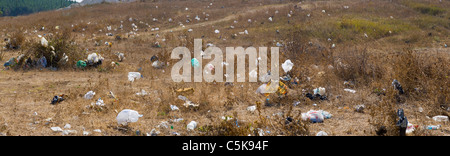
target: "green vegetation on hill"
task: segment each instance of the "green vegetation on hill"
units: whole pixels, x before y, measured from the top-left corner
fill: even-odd
[[[77,3],[73,0],[0,0],[0,16],[14,16],[30,14],[35,12],[51,10],[66,7],[74,3]]]

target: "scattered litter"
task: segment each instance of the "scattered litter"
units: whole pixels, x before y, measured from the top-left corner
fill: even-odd
[[[290,61],[289,59],[285,61],[282,65],[283,70],[287,73],[288,71],[289,73],[290,69],[291,71],[294,65],[291,61],[291,59]]]
[[[256,110],[256,106],[249,106],[248,108],[247,106],[247,111],[254,112]]]
[[[355,111],[360,113],[364,113],[365,105],[361,104],[363,105],[359,105],[355,106]]]
[[[117,52],[116,51],[115,55],[118,56],[119,60],[119,62],[122,62],[125,58],[123,53]]]
[[[184,120],[183,118],[179,118],[177,119],[173,119],[170,121],[175,122],[180,122]]]
[[[182,104],[187,108],[188,107],[192,107],[190,106],[194,107],[198,107],[199,105],[200,104],[196,104],[188,100],[184,102],[186,103]]]
[[[90,65],[95,67],[102,64],[102,63],[104,59],[100,54],[94,53],[90,53],[92,54],[89,54],[86,63],[87,61],[87,65]]]
[[[47,47],[48,47],[48,41],[43,37],[39,35],[40,39],[41,37],[41,41],[40,41],[42,46]]]
[[[322,87],[317,87],[319,88],[314,89],[314,94],[317,95],[317,94],[320,95],[325,95],[326,91],[326,89]]]
[[[116,99],[116,98],[113,92],[112,91],[108,92],[111,94],[109,94],[110,98]]]
[[[63,127],[66,129],[70,129],[71,127],[71,125],[69,124],[67,124]]]
[[[137,122],[139,118],[143,116],[136,111],[128,109],[124,109],[118,114],[116,118],[119,125],[127,125],[128,123]]]
[[[84,96],[85,99],[92,99],[96,93],[92,91],[88,91],[90,92],[87,92]]]
[[[438,115],[439,116],[434,116],[432,119],[438,122],[448,122],[449,120],[448,116]]]
[[[222,116],[221,119],[227,121],[234,119],[230,116]]]
[[[216,29],[214,32],[217,34],[221,32],[220,31]]]
[[[94,132],[101,133],[101,130],[100,129],[97,129],[93,130]]]
[[[62,132],[62,136],[63,135],[76,134],[78,132],[75,130],[65,130]]]
[[[135,79],[139,79],[143,76],[138,72],[129,72],[128,75],[128,80],[132,82],[134,82]]]
[[[95,105],[100,106],[100,107],[105,105],[104,102],[100,97],[96,102]]]
[[[83,68],[87,66],[86,62],[82,60],[79,60],[76,65],[78,68]]]
[[[315,111],[317,110],[311,110],[306,113],[302,113],[301,116],[302,120],[307,121],[309,120],[310,122],[315,123],[319,123],[323,122],[324,119],[328,119],[331,118],[332,115],[328,112],[321,110]]]
[[[401,85],[398,81],[399,80],[394,79],[392,83],[392,85],[394,88],[395,89],[399,91],[399,94],[404,94],[404,92]]]
[[[414,132],[415,128],[419,127],[416,125],[414,125],[410,123],[408,123],[406,130],[406,134],[412,134],[410,133]]]
[[[425,127],[427,128],[425,129],[432,130],[436,130],[440,129],[441,125],[430,125]]]
[[[51,130],[55,132],[62,132],[63,130],[59,127],[51,127]]]
[[[141,92],[136,93],[136,95],[140,96],[144,96],[149,94],[144,90],[142,88]]]
[[[179,108],[178,107],[174,105],[170,105],[171,110],[174,111],[179,110]]]
[[[356,93],[356,91],[352,89],[344,89],[344,91],[351,92],[352,93]]]
[[[63,94],[59,96],[54,96],[51,102],[51,104],[54,104],[59,103],[65,100],[63,97],[64,97],[64,94]]]
[[[193,92],[195,90],[192,88],[180,88],[182,89],[177,89],[176,92],[179,93],[189,92]]]
[[[179,94],[178,99],[185,101],[189,101],[189,99],[187,99],[187,97],[180,95]]]
[[[293,106],[298,106],[300,103],[300,101],[294,101]]]
[[[199,67],[200,66],[199,61],[195,58],[194,57],[191,61],[192,66],[195,68]]]
[[[328,136],[328,134],[327,133],[323,131],[319,131],[316,135],[317,136]]]
[[[187,125],[187,129],[190,130],[194,130],[197,126],[198,123],[196,121],[192,121]]]

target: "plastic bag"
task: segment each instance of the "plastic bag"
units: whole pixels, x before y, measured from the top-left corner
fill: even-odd
[[[287,73],[288,71],[289,73],[290,69],[291,71],[294,65],[291,61],[291,59],[290,61],[289,59],[285,61],[282,65],[283,70]]]
[[[137,122],[139,118],[143,116],[136,111],[128,109],[124,109],[118,114],[116,118],[118,123],[118,124],[127,125],[128,123]]]
[[[96,93],[92,91],[90,91],[88,92],[84,95],[85,100],[86,99],[92,99],[95,94]]]
[[[141,78],[141,74],[138,72],[129,72],[128,75],[128,80],[132,82],[134,82],[135,79],[140,79]]]
[[[309,120],[313,123],[319,123],[323,122],[324,119],[328,119],[331,118],[332,115],[328,112],[321,110],[315,111],[317,110],[311,110],[306,113],[302,113],[301,116],[302,120],[306,121]]]

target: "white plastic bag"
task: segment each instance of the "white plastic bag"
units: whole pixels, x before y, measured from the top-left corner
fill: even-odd
[[[247,106],[247,111],[254,112],[256,110],[256,106],[249,106],[248,108]]]
[[[141,74],[138,72],[129,72],[128,75],[128,80],[132,82],[134,82],[135,79],[140,79],[141,78]]]
[[[143,116],[136,111],[128,109],[124,109],[118,114],[116,118],[119,125],[121,124],[123,125],[127,125],[128,123],[137,122],[139,118]]]
[[[301,116],[302,120],[307,121],[309,120],[314,123],[318,123],[323,122],[324,119],[328,119],[331,118],[332,115],[328,112],[321,110],[315,111],[317,110],[311,110],[306,113],[302,113]]]
[[[92,99],[94,97],[95,93],[96,92],[90,91],[88,92],[84,95],[85,100],[86,99]]]
[[[285,61],[282,65],[283,70],[287,73],[288,71],[289,73],[290,69],[291,71],[294,65],[291,61],[291,59],[290,61],[289,59]]]

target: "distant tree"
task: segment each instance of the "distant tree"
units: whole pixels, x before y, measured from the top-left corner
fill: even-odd
[[[0,16],[13,16],[29,14],[36,12],[57,9],[61,8],[66,7],[74,3],[76,3],[76,1],[72,0],[0,0]]]

